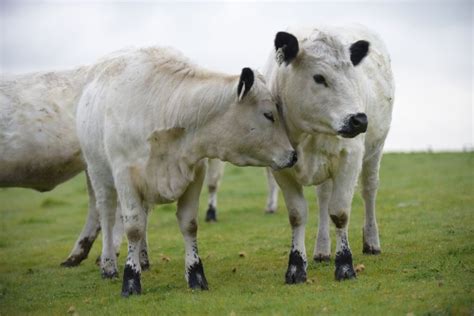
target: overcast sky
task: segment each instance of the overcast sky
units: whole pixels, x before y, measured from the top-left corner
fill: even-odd
[[[391,54],[396,86],[394,114],[391,131],[386,144],[386,150],[460,150],[473,147],[473,10],[472,1],[461,2],[455,1],[433,2],[429,1],[311,2],[292,3],[278,2],[243,3],[233,2],[217,2],[207,3],[132,1],[121,2],[105,1],[38,1],[0,0],[0,70],[2,74],[63,69],[91,63],[109,52],[127,47],[158,45],[175,47],[195,62],[208,68],[237,74],[244,65],[261,69],[271,49],[275,33],[290,26],[306,26],[326,24],[337,25],[360,23],[372,28],[382,36]]]

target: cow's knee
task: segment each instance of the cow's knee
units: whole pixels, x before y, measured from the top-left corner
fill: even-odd
[[[346,211],[340,210],[342,211],[335,212],[331,212],[330,217],[333,223],[335,224],[336,228],[340,229],[346,227],[348,220],[348,212]]]
[[[136,242],[140,241],[144,236],[145,230],[145,225],[144,221],[139,218],[139,216],[124,216],[124,229],[126,234],[129,241]]]

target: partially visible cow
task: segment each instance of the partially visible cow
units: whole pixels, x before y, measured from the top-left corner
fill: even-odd
[[[144,49],[124,51],[107,58],[93,68],[94,78],[85,89],[78,106],[77,117],[77,131],[101,215],[101,224],[104,240],[101,261],[103,276],[113,277],[117,275],[117,265],[112,243],[112,232],[117,204],[117,196],[122,210],[125,231],[129,242],[129,249],[123,277],[122,296],[141,293],[141,266],[140,255],[146,231],[148,210],[154,204],[170,203],[177,200],[177,217],[185,242],[185,276],[190,288],[208,289],[197,247],[197,215],[199,198],[205,171],[204,158],[217,158],[239,165],[271,166],[277,169],[292,166],[296,161],[296,154],[291,145],[276,111],[276,107],[261,75],[248,68],[243,69],[240,77],[221,74],[208,71],[191,64],[181,55],[169,49],[152,47]]]
[[[318,261],[330,260],[329,218],[336,225],[335,279],[340,280],[356,277],[352,263],[352,255],[348,240],[348,226],[354,190],[360,173],[366,210],[365,224],[363,230],[364,253],[375,254],[381,252],[375,213],[375,201],[378,184],[380,163],[384,143],[390,127],[394,95],[394,85],[388,53],[380,37],[360,25],[346,28],[324,28],[298,29],[291,33],[279,32],[274,40],[275,50],[271,55],[264,72],[269,86],[279,105],[280,113],[285,119],[290,140],[298,153],[298,162],[293,168],[272,172],[284,195],[292,231],[292,244],[286,276],[286,283],[298,283],[306,281],[306,253],[304,241],[305,227],[307,219],[307,206],[303,193],[303,186],[318,185],[317,191],[320,214],[318,235],[313,258]],[[274,186],[273,196],[268,199],[276,205],[276,186]]]
[[[3,75],[0,82],[0,187],[21,187],[34,189],[43,192],[52,190],[58,185],[68,180],[84,170],[85,166],[75,128],[75,114],[77,104],[88,79],[89,68],[85,66],[65,71],[43,72],[15,75]],[[76,266],[87,257],[90,249],[100,230],[99,215],[96,209],[94,193],[87,178],[87,184],[89,196],[89,209],[87,221],[68,258],[61,264],[65,266]],[[117,212],[117,224],[115,228],[115,250],[120,247],[123,226],[120,219],[120,212]]]

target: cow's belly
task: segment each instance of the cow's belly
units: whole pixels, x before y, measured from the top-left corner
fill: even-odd
[[[24,161],[0,161],[0,187],[18,187],[31,188],[42,192],[51,190],[56,186],[64,182],[73,177],[85,169],[84,163],[79,150],[76,153],[69,156],[45,160],[39,158],[35,161],[33,156],[32,160]]]

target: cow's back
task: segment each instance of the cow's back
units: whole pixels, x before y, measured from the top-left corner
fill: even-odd
[[[42,191],[49,190],[80,172],[84,168],[74,124],[74,115],[76,102],[81,92],[87,72],[85,67],[70,71],[29,74],[2,78],[0,84],[0,186],[7,187],[13,186],[33,188]]]

